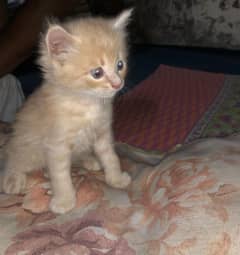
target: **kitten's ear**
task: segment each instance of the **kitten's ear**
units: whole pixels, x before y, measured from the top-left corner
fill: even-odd
[[[133,8],[129,9],[128,9],[119,14],[115,19],[113,23],[113,27],[116,29],[124,29],[128,24],[133,11]]]
[[[68,54],[73,48],[73,44],[74,40],[72,36],[65,30],[60,26],[56,25],[53,25],[55,26],[50,27],[45,38],[48,51],[51,55],[58,57],[65,56],[67,52]]]

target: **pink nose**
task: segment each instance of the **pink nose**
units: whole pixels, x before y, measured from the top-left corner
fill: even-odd
[[[122,84],[121,83],[117,83],[115,84],[111,84],[112,88],[117,89],[119,89],[120,88]]]

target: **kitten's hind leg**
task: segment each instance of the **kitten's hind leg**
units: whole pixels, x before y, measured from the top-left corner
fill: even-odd
[[[8,194],[21,194],[26,192],[26,174],[21,172],[13,171],[9,171],[5,173],[4,172],[3,181],[3,191]]]
[[[4,192],[10,194],[20,194],[26,192],[27,174],[28,173],[41,167],[42,165],[42,159],[40,155],[39,150],[34,149],[27,146],[26,147],[22,147],[18,149],[10,150],[8,151],[4,169],[2,187]]]
[[[102,167],[100,163],[97,158],[93,155],[86,155],[82,161],[82,166],[86,169],[92,171],[99,171],[103,168]]]

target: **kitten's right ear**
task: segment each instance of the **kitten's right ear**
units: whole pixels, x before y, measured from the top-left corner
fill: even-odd
[[[130,20],[130,18],[133,12],[133,8],[129,9],[128,9],[124,11],[117,16],[118,17],[114,19],[113,26],[116,29],[125,29],[125,28],[128,24]]]
[[[59,57],[63,57],[73,49],[73,45],[74,41],[73,37],[65,30],[60,26],[56,25],[54,25],[48,29],[45,39],[48,51],[52,56]]]

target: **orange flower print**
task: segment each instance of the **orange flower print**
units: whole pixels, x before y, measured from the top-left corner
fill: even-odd
[[[120,237],[114,236],[102,227],[102,222],[96,214],[93,218],[85,217],[58,225],[54,224],[49,224],[44,226],[34,227],[16,235],[13,241],[14,241],[8,248],[5,253],[5,255],[15,255],[19,253],[31,255],[41,254],[42,255],[58,255],[75,254],[88,255],[93,254],[97,255],[112,254],[136,255],[135,251],[129,246],[127,241]]]

